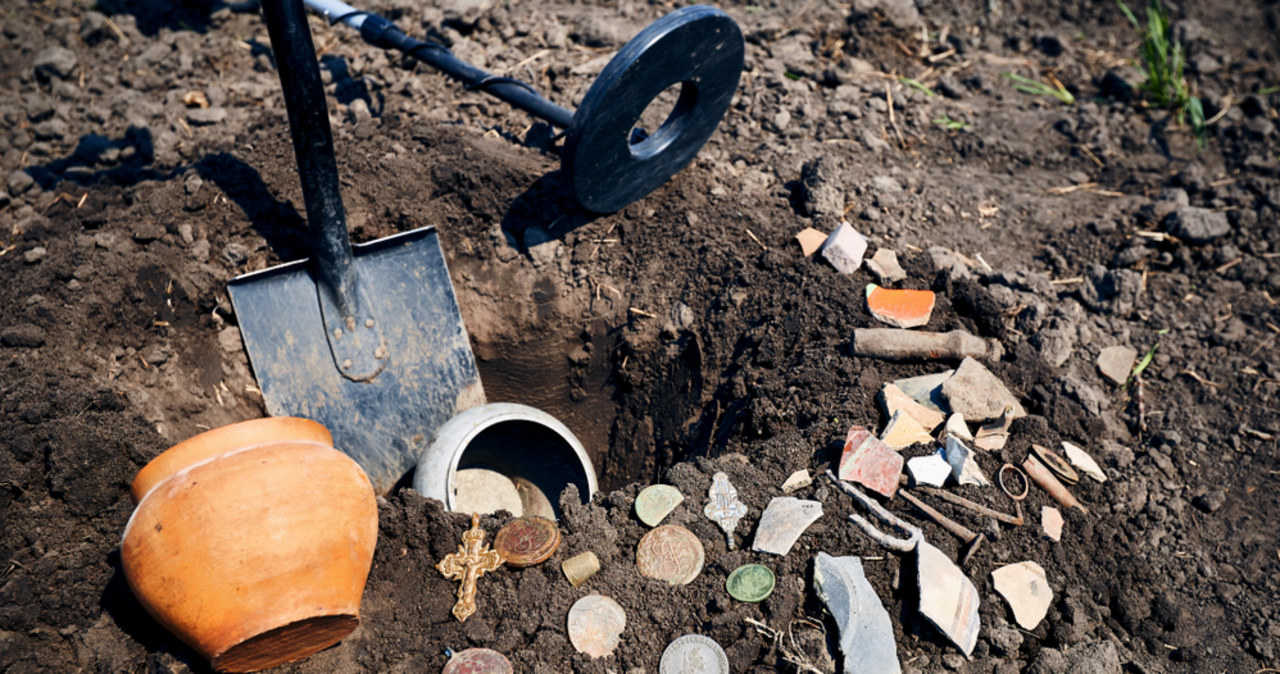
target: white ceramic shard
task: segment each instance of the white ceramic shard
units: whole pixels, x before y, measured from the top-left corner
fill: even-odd
[[[993,587],[1008,603],[1019,626],[1027,630],[1034,630],[1044,618],[1053,600],[1053,593],[1044,570],[1040,565],[1033,561],[1026,561],[1004,566],[992,571]]]
[[[861,267],[868,244],[865,238],[846,221],[842,221],[838,227],[829,236],[819,249],[822,256],[839,272],[845,274],[851,274],[855,272]]]
[[[951,468],[953,477],[959,485],[974,485],[988,488],[992,484],[978,465],[973,456],[973,452],[954,436],[947,436],[945,453],[946,459]]]
[[[864,574],[860,557],[834,557],[820,552],[815,560],[814,583],[816,592],[828,608],[839,628],[839,644],[846,674],[869,672],[888,674],[900,674],[901,668],[897,655],[892,623],[889,615]]]
[[[798,539],[808,527],[822,515],[822,504],[817,501],[803,500],[792,497],[775,497],[769,504],[761,516],[752,549],[758,551],[779,555],[787,555]]]
[[[1107,477],[1101,468],[1096,462],[1086,451],[1071,443],[1063,441],[1062,446],[1068,460],[1072,465],[1093,479],[1101,483],[1107,481]]]
[[[928,456],[917,457],[910,459],[906,462],[906,468],[914,485],[923,485],[937,487],[942,487],[953,472],[951,467],[944,458],[941,450]]]
[[[1041,513],[1042,530],[1051,541],[1058,542],[1060,541],[1064,523],[1064,519],[1060,512],[1057,508],[1050,506],[1043,506]]]
[[[965,441],[973,441],[974,437],[969,428],[962,414],[957,413],[953,413],[947,419],[942,435],[940,435],[939,440],[944,440],[947,434],[953,435]]]
[[[979,595],[971,580],[942,552],[921,539],[917,548],[918,581],[920,593],[920,612],[928,620],[968,657],[976,644],[980,628]]]
[[[915,444],[932,443],[934,439],[921,425],[916,419],[903,410],[899,410],[891,418],[881,435],[881,441],[895,449],[901,449]]]
[[[1097,359],[1096,364],[1100,372],[1117,386],[1122,386],[1126,383],[1137,357],[1137,351],[1130,346],[1111,346],[1102,349]]]
[[[781,486],[782,491],[789,494],[811,484],[813,480],[808,470],[804,469],[793,473],[787,478]]]

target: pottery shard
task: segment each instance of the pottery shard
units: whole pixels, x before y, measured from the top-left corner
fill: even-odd
[[[846,674],[865,672],[896,674],[901,672],[890,616],[864,574],[860,557],[834,557],[820,552],[815,560],[814,575],[815,590],[835,620],[839,630],[839,644]]]
[[[819,250],[824,258],[839,272],[845,274],[851,274],[860,268],[868,245],[866,239],[847,222],[841,222],[837,229],[830,234]]]
[[[968,577],[943,552],[922,540],[918,546],[917,578],[920,597],[919,612],[955,644],[967,658],[976,644],[981,625],[979,613],[980,600],[976,588]]]
[[[947,462],[940,451],[931,455],[909,459],[906,463],[907,471],[914,485],[925,485],[935,487],[942,487],[952,472],[951,466]]]
[[[841,480],[854,481],[887,497],[892,497],[896,492],[904,461],[901,455],[883,443],[864,427],[855,426],[850,429],[839,463],[838,476]]]
[[[947,412],[946,402],[942,395],[941,387],[944,382],[954,375],[955,370],[948,370],[937,373],[896,380],[892,383],[910,398],[925,407],[943,413]]]
[[[1041,519],[1042,529],[1047,538],[1054,542],[1060,542],[1064,521],[1064,519],[1058,509],[1051,506],[1043,506],[1041,512]]]
[[[932,436],[911,416],[904,411],[900,410],[892,416],[881,435],[881,440],[891,448],[900,449],[916,444],[933,442]]]
[[[781,486],[782,492],[790,494],[811,484],[813,480],[808,470],[804,469],[799,471],[793,472],[784,482]]]
[[[818,251],[827,238],[826,234],[814,228],[806,228],[795,235],[795,239],[801,248],[802,253],[806,258]]]
[[[792,497],[776,497],[769,503],[761,517],[757,530],[752,550],[779,555],[787,555],[798,539],[808,527],[822,515],[822,504],[817,501],[803,500]]]
[[[1101,374],[1116,385],[1121,386],[1125,384],[1137,357],[1137,351],[1130,346],[1111,346],[1103,349],[1099,355],[1096,363]]]
[[[929,290],[890,289],[871,284],[866,288],[866,297],[868,309],[877,320],[898,328],[909,328],[922,327],[928,323],[935,303],[935,294]]]
[[[1062,446],[1068,460],[1072,465],[1099,483],[1107,481],[1107,477],[1095,460],[1084,450],[1074,444],[1067,442],[1063,442]]]
[[[897,253],[890,249],[880,248],[871,258],[865,261],[867,266],[882,284],[891,284],[905,279],[907,275],[900,265],[898,260]]]
[[[1013,406],[1011,418],[1019,418],[1026,415],[1026,411],[1000,380],[978,361],[970,357],[966,357],[951,377],[941,384],[942,395],[951,411],[962,414],[967,421],[974,422],[984,422],[1000,417],[1006,407]]]
[[[1032,560],[1019,563],[1007,565],[993,571],[992,576],[994,588],[1009,604],[1020,627],[1027,630],[1034,630],[1044,618],[1053,600],[1053,593],[1044,570],[1040,565]]]
[[[931,432],[944,422],[945,418],[942,412],[925,406],[917,402],[905,393],[896,385],[892,383],[885,385],[881,393],[880,400],[886,416],[891,418],[901,411],[907,413],[926,430]]]
[[[952,414],[947,420],[943,431],[939,439],[944,440],[946,435],[954,435],[963,440],[969,441],[973,441],[974,437],[967,425],[962,414]]]
[[[990,482],[974,459],[973,452],[954,436],[948,436],[945,449],[946,459],[952,470],[952,475],[959,485],[992,486]]]

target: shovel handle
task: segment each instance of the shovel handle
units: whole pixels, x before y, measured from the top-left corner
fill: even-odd
[[[311,235],[312,253],[320,277],[329,276],[330,285],[336,290],[347,286],[348,277],[354,282],[353,254],[347,231],[325,95],[302,0],[262,0],[262,6],[284,95],[292,138],[302,185],[303,198]]]
[[[312,248],[312,263],[325,331],[335,363],[345,377],[359,381],[371,380],[383,370],[388,358],[388,350],[379,324],[369,312],[357,274],[340,192],[338,174],[325,94],[302,0],[262,0],[262,7],[282,87],[300,177]]]

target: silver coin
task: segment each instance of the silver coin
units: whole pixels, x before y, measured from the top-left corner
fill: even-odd
[[[696,634],[689,634],[672,641],[664,651],[660,661],[660,674],[729,674],[729,666],[726,654],[719,644],[708,637]]]

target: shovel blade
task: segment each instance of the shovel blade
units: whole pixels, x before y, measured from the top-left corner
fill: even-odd
[[[483,390],[435,228],[423,228],[353,247],[357,274],[385,339],[389,363],[372,381],[354,381],[343,376],[335,363],[322,319],[315,277],[309,260],[293,262],[235,278],[228,287],[245,346],[269,415],[294,416],[315,420],[330,429],[336,446],[363,467],[378,494],[385,494],[413,467],[441,424],[458,412],[486,402]]]

